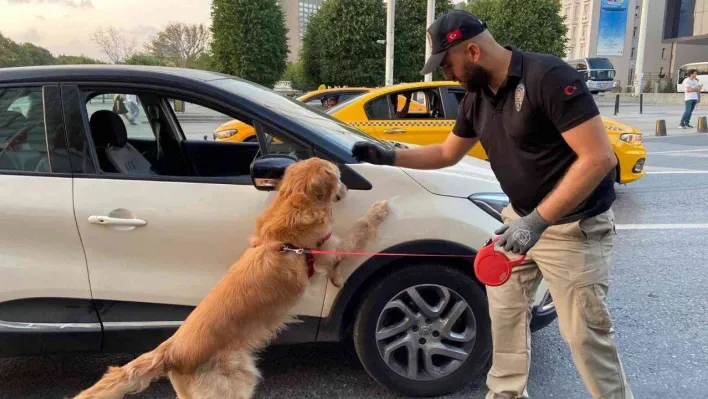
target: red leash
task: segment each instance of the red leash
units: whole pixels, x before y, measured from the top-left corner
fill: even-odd
[[[282,251],[294,252],[299,254],[324,255],[338,255],[361,256],[383,256],[428,257],[460,258],[465,258],[474,259],[477,255],[470,255],[430,254],[399,253],[371,252],[352,252],[340,251],[324,250],[312,249],[296,248],[284,247]]]

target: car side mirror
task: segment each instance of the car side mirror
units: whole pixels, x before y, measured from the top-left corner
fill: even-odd
[[[287,167],[297,162],[297,159],[288,155],[274,154],[272,155],[266,155],[256,159],[251,163],[250,172],[253,184],[259,191],[275,191],[283,176]]]

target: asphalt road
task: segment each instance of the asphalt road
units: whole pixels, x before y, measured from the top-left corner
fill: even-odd
[[[687,135],[658,138],[648,136],[645,144],[649,152],[647,177],[626,186],[618,186],[615,210],[618,226],[609,302],[616,330],[616,340],[635,398],[642,399],[674,397],[687,398],[705,398],[708,388],[708,269],[706,265],[708,230],[708,135]],[[314,344],[286,347],[272,347],[264,353],[259,364],[265,378],[258,390],[257,398],[398,398],[370,379],[343,344]],[[122,364],[134,357],[129,354],[62,356],[0,359],[0,399],[63,398],[91,385],[109,365]],[[589,398],[555,323],[533,335],[533,352],[529,390],[532,398]],[[483,398],[486,391],[483,376],[472,379],[464,390],[446,398]],[[135,398],[174,398],[175,394],[167,382],[161,380]]]

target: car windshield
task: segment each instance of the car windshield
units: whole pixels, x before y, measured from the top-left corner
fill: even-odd
[[[608,58],[589,58],[588,57],[587,62],[589,66],[589,69],[614,69],[613,65]]]
[[[323,137],[327,138],[348,151],[350,150],[355,142],[363,140],[374,142],[386,147],[390,147],[389,143],[381,141],[358,130],[325,113],[296,100],[281,95],[262,86],[235,79],[220,79],[209,82],[216,86],[248,99],[254,102],[278,111],[281,115],[303,124]]]

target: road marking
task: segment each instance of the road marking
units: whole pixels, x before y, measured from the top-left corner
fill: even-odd
[[[688,150],[676,150],[666,151],[648,152],[648,155],[652,155],[671,154],[689,153],[694,152],[704,152],[708,151],[708,149],[692,149]]]
[[[684,229],[708,229],[708,223],[699,223],[695,224],[617,224],[616,227],[617,230],[661,230]]]
[[[675,171],[647,171],[646,174],[666,175],[675,174],[708,174],[708,170],[677,170]]]

